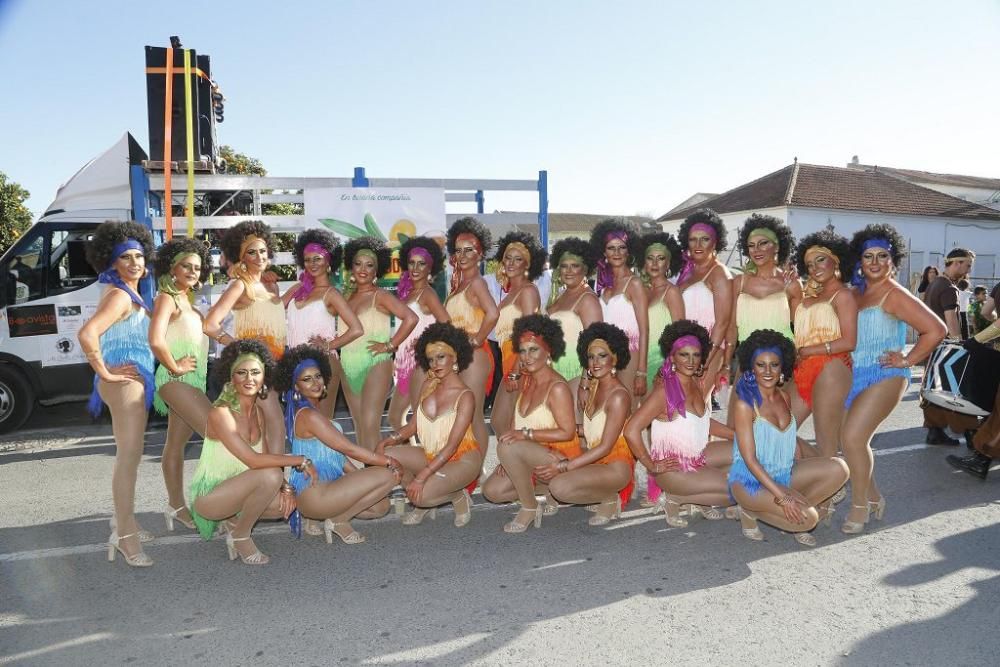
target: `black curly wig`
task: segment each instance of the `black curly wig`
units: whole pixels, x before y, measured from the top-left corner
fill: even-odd
[[[448,322],[436,322],[429,325],[421,334],[414,345],[416,359],[422,369],[426,372],[430,367],[430,361],[426,355],[426,348],[430,343],[441,342],[446,344],[455,350],[457,357],[456,362],[459,368],[459,372],[463,371],[471,364],[473,357],[473,350],[467,333]]]
[[[402,270],[407,270],[409,253],[414,249],[419,247],[427,251],[431,258],[430,277],[437,276],[444,267],[444,255],[439,244],[435,239],[425,236],[417,236],[407,240],[399,249],[399,259]]]
[[[237,358],[243,354],[253,354],[259,357],[264,363],[264,384],[270,384],[274,373],[275,365],[272,355],[266,345],[258,339],[248,338],[246,339],[239,339],[225,347],[217,362],[213,366],[213,373],[220,386],[231,381],[231,369]]]
[[[594,255],[593,248],[589,242],[577,237],[567,237],[555,243],[550,254],[550,265],[554,272],[558,269],[560,260],[563,254],[568,252],[581,258],[586,269],[586,275],[590,277],[594,273],[599,257]]]
[[[330,255],[329,264],[332,272],[338,270],[342,262],[343,248],[340,242],[335,235],[324,229],[307,229],[298,235],[293,251],[296,263],[299,268],[305,269],[304,255],[306,246],[311,243],[317,244],[323,247]]]
[[[658,341],[659,348],[664,359],[669,361],[673,345],[680,338],[687,335],[695,336],[701,345],[702,362],[706,361],[710,351],[711,343],[707,329],[694,320],[680,319],[665,327]]]
[[[536,237],[520,231],[511,231],[499,239],[495,260],[502,261],[506,248],[510,243],[519,242],[526,246],[530,254],[529,272],[528,279],[533,282],[541,276],[548,256],[547,250],[543,248]]]
[[[582,368],[587,368],[588,364],[587,354],[590,344],[595,340],[600,339],[605,341],[616,358],[615,368],[620,371],[626,368],[630,360],[629,343],[628,336],[619,328],[612,324],[598,321],[591,324],[582,331],[578,340],[576,352]]]
[[[716,252],[722,252],[728,247],[727,238],[727,230],[720,216],[713,210],[709,208],[700,208],[686,218],[679,228],[677,237],[682,249],[688,249],[689,245],[689,234],[692,226],[698,223],[710,225],[715,231],[717,236],[716,245]]]
[[[108,269],[117,258],[112,255],[114,247],[130,238],[142,244],[144,257],[148,263],[153,255],[153,243],[150,231],[143,225],[134,221],[121,222],[117,221],[106,221],[97,227],[91,240],[86,244],[85,253],[88,262],[98,274]]]
[[[893,265],[898,269],[905,254],[905,240],[892,225],[882,223],[869,225],[854,234],[850,244],[852,255],[855,260],[859,261],[863,252],[862,248],[865,242],[872,239],[881,239],[887,241],[891,246],[890,254]]]
[[[842,282],[847,282],[850,278],[850,273],[854,265],[854,262],[849,242],[846,238],[827,229],[823,229],[802,238],[798,243],[794,256],[799,275],[803,279],[808,279],[808,272],[805,262],[806,251],[815,246],[823,246],[833,252],[839,262]]]
[[[472,217],[463,217],[454,222],[449,228],[446,235],[446,247],[448,254],[454,254],[457,237],[462,234],[472,234],[480,241],[483,257],[487,254],[492,246],[492,236],[490,231],[483,223]]]
[[[590,244],[593,252],[598,260],[604,258],[608,234],[614,232],[625,232],[627,236],[626,242],[629,253],[627,265],[632,266],[637,264],[636,258],[640,256],[637,251],[640,235],[638,226],[632,221],[621,217],[607,219],[599,223],[592,229],[590,237]]]
[[[741,252],[744,256],[749,256],[748,244],[750,233],[756,229],[764,228],[773,232],[778,240],[778,249],[775,262],[780,265],[786,262],[795,244],[795,240],[790,227],[778,218],[768,215],[755,213],[746,219],[738,234],[738,241]]]
[[[204,283],[208,278],[212,269],[211,257],[205,243],[197,239],[185,237],[177,237],[161,245],[156,251],[156,256],[154,262],[154,273],[157,278],[162,276],[169,275],[174,258],[180,253],[187,254],[197,254],[201,261],[201,270],[199,276],[199,280]]]
[[[295,368],[305,359],[313,359],[316,363],[324,380],[324,385],[329,385],[332,375],[332,370],[327,353],[322,349],[307,344],[303,344],[287,350],[275,367],[273,375],[273,381],[276,389],[282,393],[293,387],[296,380],[293,376]]]
[[[344,267],[348,272],[351,270],[356,255],[360,250],[365,249],[372,251],[376,256],[377,260],[376,273],[379,279],[388,272],[391,266],[391,251],[384,241],[371,236],[362,236],[350,240],[346,245],[344,249]]]
[[[512,340],[515,342],[515,346],[519,346],[522,335],[526,332],[531,332],[541,338],[550,349],[550,356],[553,361],[561,358],[565,352],[566,344],[561,325],[559,322],[545,315],[539,314],[531,314],[516,319],[513,324]]]
[[[736,352],[740,370],[752,370],[754,353],[761,348],[776,347],[780,350],[782,371],[786,379],[792,377],[796,354],[794,343],[782,334],[776,331],[768,329],[761,329],[754,332],[745,340],[740,343]]]
[[[654,244],[663,244],[667,249],[669,257],[667,277],[670,278],[678,274],[681,268],[682,260],[681,249],[678,243],[670,233],[662,232],[652,232],[641,235],[638,239],[636,245],[636,249],[637,265],[642,266],[645,261],[646,253],[649,247]]]
[[[244,239],[251,235],[259,237],[265,242],[269,257],[273,257],[275,252],[274,240],[269,226],[261,221],[252,220],[240,222],[225,232],[220,241],[220,246],[229,264],[235,264],[241,261],[240,249]]]

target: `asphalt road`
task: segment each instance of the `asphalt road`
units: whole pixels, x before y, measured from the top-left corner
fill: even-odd
[[[157,564],[144,570],[105,562],[114,445],[107,424],[90,425],[81,403],[40,410],[27,429],[0,442],[0,664],[386,664],[655,664],[916,665],[994,665],[1000,644],[995,631],[1000,592],[1000,470],[985,483],[951,470],[943,461],[945,451],[923,445],[920,413],[912,390],[876,436],[876,472],[889,504],[885,520],[855,538],[837,531],[847,509],[843,504],[832,526],[817,529],[818,547],[810,550],[766,525],[762,544],[743,539],[737,522],[693,520],[688,528],[672,528],[633,502],[623,519],[600,529],[588,526],[582,508],[565,508],[522,536],[500,531],[515,509],[490,505],[477,496],[471,524],[456,530],[449,510],[417,527],[402,526],[397,516],[355,524],[369,539],[363,546],[327,545],[322,538],[293,539],[283,524],[260,524],[255,531],[256,544],[273,559],[265,568],[227,561],[222,539],[204,543],[189,530],[167,533],[160,512],[165,498],[158,468],[164,425],[152,424],[136,492],[141,524],[159,537],[146,548]],[[192,473],[201,445],[190,444],[186,472]]]

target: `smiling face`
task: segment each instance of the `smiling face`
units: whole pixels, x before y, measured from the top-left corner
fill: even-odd
[[[460,270],[471,270],[477,267],[481,257],[478,248],[478,239],[472,234],[463,233],[458,235],[455,242],[455,249],[454,254],[457,259],[456,264]]]
[[[262,272],[267,269],[269,256],[266,242],[262,239],[255,239],[249,243],[240,260],[247,265],[248,269],[258,272]]]
[[[201,260],[200,256],[195,254],[182,257],[180,261],[176,263],[170,272],[177,287],[182,290],[191,289],[199,282],[201,270]]]
[[[239,361],[234,366],[231,373],[231,380],[234,387],[239,395],[247,397],[255,397],[261,389],[264,383],[264,367],[260,360],[255,357],[249,357]]]
[[[505,251],[502,260],[505,273],[508,278],[512,278],[525,275],[528,268],[529,259],[520,248],[512,247],[508,247]]]
[[[753,372],[759,387],[764,388],[774,388],[778,384],[782,370],[782,365],[780,356],[774,352],[766,351],[757,354],[753,361]]]
[[[558,269],[560,273],[560,280],[567,288],[571,289],[580,285],[583,281],[586,275],[586,268],[583,262],[579,258],[568,253],[564,253],[559,263]]]
[[[617,359],[604,340],[597,339],[588,346],[587,355],[587,368],[593,378],[600,379],[609,374],[616,365]]]
[[[646,274],[655,279],[666,275],[668,271],[669,261],[669,254],[659,248],[652,248],[647,251],[645,258],[644,269]]]
[[[879,247],[867,248],[862,254],[861,259],[862,270],[865,278],[871,282],[876,282],[890,277],[893,269],[891,254],[887,249]]]
[[[764,236],[751,234],[748,239],[747,244],[747,253],[751,260],[759,267],[764,266],[775,261],[778,249],[778,245],[770,239]]]
[[[122,280],[133,282],[140,280],[143,276],[145,272],[145,258],[141,250],[135,249],[130,249],[117,257],[114,262],[114,267],[119,276]]]
[[[351,271],[355,281],[358,286],[365,286],[373,284],[377,278],[377,259],[368,253],[358,252],[355,256],[352,264]]]
[[[296,390],[304,397],[315,400],[320,400],[326,385],[320,369],[316,366],[309,366],[302,370],[296,380],[295,385]]]
[[[824,284],[828,281],[836,277],[837,264],[834,257],[825,252],[810,250],[807,254],[804,263],[810,278],[817,283]]]
[[[675,367],[678,374],[688,377],[697,376],[702,364],[702,352],[700,346],[690,345],[685,345],[672,352],[670,357]]]
[[[706,231],[698,229],[690,231],[688,235],[688,249],[691,256],[697,260],[709,257],[714,254],[716,242],[712,235]]]
[[[613,238],[605,244],[604,255],[606,260],[610,266],[615,267],[625,266],[628,262],[629,256],[628,246],[625,240],[618,238]]]
[[[414,284],[419,284],[429,279],[430,266],[428,262],[420,253],[414,252],[410,252],[408,256],[407,269]]]
[[[519,360],[522,371],[529,373],[537,372],[546,366],[549,359],[550,355],[540,338],[532,336],[522,336],[518,347]]]
[[[303,262],[305,269],[314,279],[324,275],[330,271],[330,265],[324,253],[307,251],[303,255]]]
[[[425,354],[429,363],[429,367],[428,372],[433,375],[439,380],[443,380],[448,375],[454,372],[454,367],[457,362],[457,357],[454,351],[448,346],[440,342],[435,341],[427,345],[425,349]]]

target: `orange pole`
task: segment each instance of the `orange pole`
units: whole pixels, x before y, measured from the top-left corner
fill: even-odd
[[[163,158],[164,168],[165,235],[167,240],[172,239],[171,157],[172,129],[173,65],[173,48],[167,48],[166,53],[164,132],[164,153]]]

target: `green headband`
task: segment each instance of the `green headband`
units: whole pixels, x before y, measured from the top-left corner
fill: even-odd
[[[377,265],[378,261],[378,257],[376,253],[372,250],[367,248],[360,248],[355,254],[355,258],[362,255],[368,255],[375,260]]]
[[[258,354],[252,352],[249,352],[238,355],[230,368],[230,380],[226,382],[221,393],[213,403],[214,406],[224,406],[236,413],[240,413],[240,407],[238,399],[238,395],[232,383],[231,379],[232,375],[231,371],[241,363],[250,359],[255,359],[264,370],[267,367],[263,360]]]
[[[175,298],[179,297],[182,293],[174,281],[173,276],[168,274],[157,277],[157,286],[159,290]],[[170,265],[171,271],[185,258],[191,256],[200,256],[198,252],[182,251],[175,254]],[[189,292],[189,300],[193,301],[194,296],[193,292]]]
[[[585,274],[587,271],[587,263],[583,257],[568,251],[566,251],[559,255],[555,269],[551,273],[551,286],[547,306],[550,306],[557,300],[563,285],[559,269],[559,267],[564,260],[575,260],[584,266]]]
[[[668,259],[671,257],[671,253],[665,244],[657,242],[649,245],[644,253],[647,258],[652,251],[659,250],[666,254]]]
[[[747,237],[747,241],[754,236],[764,237],[780,247],[780,243],[776,233],[771,229],[764,227],[759,227],[750,231]],[[748,273],[755,274],[757,273],[758,267],[752,259],[749,259],[744,266],[744,270]]]

